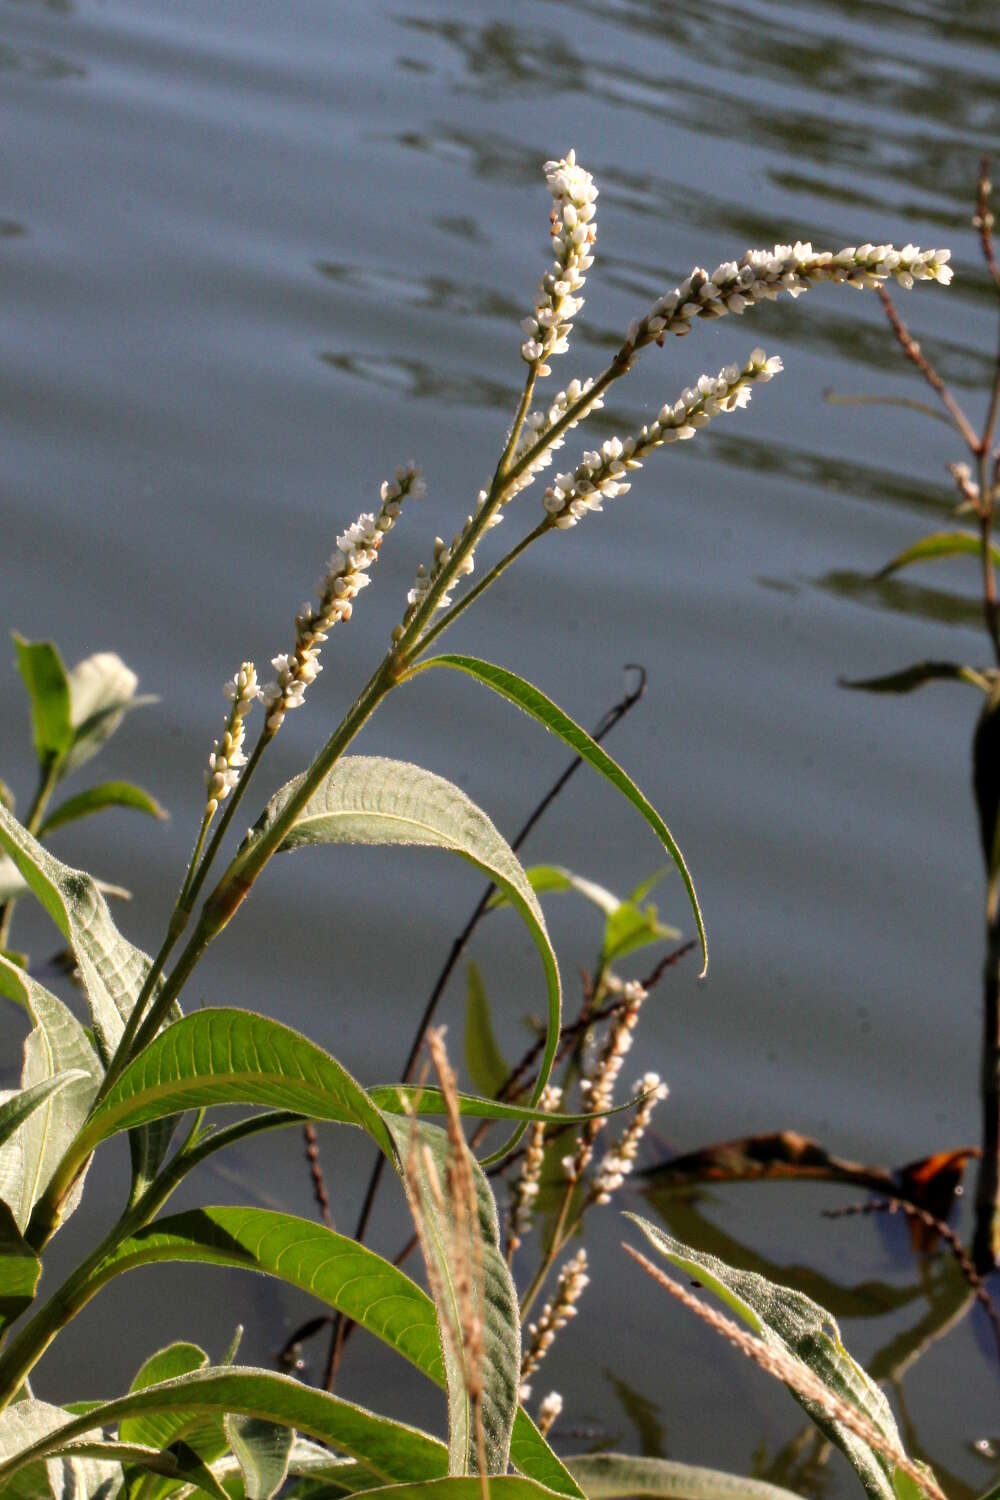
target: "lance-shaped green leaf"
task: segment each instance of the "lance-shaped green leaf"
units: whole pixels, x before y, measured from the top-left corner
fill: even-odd
[[[99,1444],[102,1440],[101,1432],[90,1432],[86,1417],[80,1426],[87,1439],[78,1450],[64,1457],[38,1460],[19,1467],[2,1488],[3,1500],[65,1500],[101,1496],[115,1497],[120,1494],[121,1470],[119,1463],[89,1454],[90,1443]],[[65,1427],[70,1415],[65,1409],[26,1396],[7,1407],[0,1415],[0,1463],[4,1468],[8,1460],[17,1464],[16,1456],[25,1448],[44,1441],[48,1435]]]
[[[7,1203],[0,1199],[0,1329],[20,1315],[33,1300],[42,1269],[40,1261],[22,1238],[17,1224]]]
[[[0,956],[0,992],[24,1008],[34,1025],[25,1042],[22,1082],[28,1093],[50,1089],[38,1110],[24,1124],[16,1137],[0,1149],[0,1193],[10,1205],[19,1228],[25,1229],[33,1207],[49,1183],[58,1164],[85,1120],[104,1072],[82,1026],[64,1004],[24,970]],[[64,1219],[76,1204],[72,1199],[64,1205]]]
[[[470,962],[467,969],[466,1002],[464,1043],[465,1063],[470,1078],[481,1093],[494,1098],[509,1076],[510,1070],[501,1052],[494,1033],[489,1001],[481,973],[477,965]]]
[[[770,1483],[716,1470],[658,1458],[640,1457],[615,1453],[602,1453],[569,1458],[566,1462],[589,1500],[623,1500],[627,1497],[649,1497],[653,1500],[797,1500],[791,1491]]]
[[[487,1473],[494,1475],[506,1474],[520,1381],[520,1321],[517,1296],[509,1270],[500,1251],[497,1215],[494,1197],[483,1172],[462,1141],[462,1171],[453,1171],[453,1143],[441,1128],[387,1113],[385,1119],[396,1143],[402,1177],[417,1228],[440,1324],[449,1406],[449,1473],[468,1474],[479,1470],[476,1415],[470,1391],[478,1387]],[[463,1181],[468,1184],[475,1202],[463,1202]],[[477,1330],[475,1342],[468,1333],[473,1324]]]
[[[224,1423],[233,1453],[238,1461],[243,1480],[246,1500],[272,1500],[284,1482],[288,1469],[294,1434],[291,1429],[252,1417],[233,1415],[225,1418]]]
[[[662,869],[640,885],[627,899],[622,900],[604,887],[563,867],[554,865],[541,865],[527,868],[526,873],[536,893],[576,891],[605,914],[605,923],[602,956],[608,963],[655,942],[680,939],[679,929],[660,923],[655,905],[640,905],[644,897],[663,875]],[[504,897],[498,892],[490,901],[491,908],[504,904]]]
[[[802,1367],[821,1382],[837,1402],[853,1407],[895,1453],[902,1454],[903,1448],[889,1404],[882,1391],[845,1349],[836,1322],[826,1310],[796,1290],[775,1284],[756,1273],[734,1269],[715,1257],[689,1248],[638,1215],[628,1214],[660,1253],[713,1294],[769,1348],[779,1353],[790,1367]],[[872,1446],[813,1399],[799,1395],[790,1383],[789,1389],[824,1435],[845,1454],[872,1500],[899,1500],[900,1493],[916,1493],[913,1482],[888,1455]]]
[[[948,531],[930,534],[903,550],[874,575],[877,580],[881,580],[906,567],[916,564],[958,556],[981,556],[982,544],[979,534],[960,531]],[[991,542],[990,552],[995,565],[1000,565],[1000,546]]]
[[[536,1103],[549,1077],[558,1042],[561,1013],[561,990],[558,967],[539,903],[513,850],[488,818],[460,789],[441,777],[411,764],[379,757],[347,757],[338,761],[297,817],[280,847],[283,851],[314,844],[422,845],[450,850],[471,862],[503,891],[524,920],[539,953],[545,974],[548,1000],[548,1031],[532,1103]],[[281,814],[298,787],[300,778],[287,784],[272,799],[230,866],[230,876],[237,876],[242,861]],[[524,1132],[521,1128],[497,1155],[503,1155]]]
[[[157,701],[153,696],[136,697],[137,677],[115,653],[102,652],[82,660],[68,674],[71,720],[73,728],[72,741],[60,766],[63,775],[95,756],[119,726],[127,711]]]
[[[122,807],[135,809],[161,820],[167,818],[168,814],[155,798],[135,784],[121,780],[102,783],[65,800],[48,814],[39,831],[39,838],[44,837],[60,827],[110,807]]]
[[[184,1412],[170,1411],[135,1415],[124,1418],[119,1425],[119,1438],[125,1442],[162,1451],[180,1444],[204,1465],[213,1463],[226,1452],[228,1446],[221,1416],[214,1414],[207,1419],[199,1415],[192,1417]],[[162,1348],[144,1361],[131,1383],[130,1390],[137,1391],[209,1366],[208,1355],[196,1345],[180,1341]],[[159,1480],[148,1475],[136,1475],[126,1472],[130,1493],[142,1483],[142,1500],[157,1500],[173,1491],[176,1486],[167,1479]]]
[[[113,1440],[81,1439],[68,1444],[62,1453],[63,1461],[78,1464],[81,1459],[99,1460],[105,1467],[109,1464],[127,1466],[127,1471],[136,1479],[136,1469],[142,1471],[137,1477],[142,1486],[141,1491],[137,1487],[131,1492],[147,1500],[153,1494],[176,1494],[182,1489],[190,1495],[189,1486],[193,1486],[196,1494],[210,1496],[214,1500],[231,1500],[231,1496],[199,1456],[183,1441],[176,1442],[168,1453],[138,1444],[126,1443]],[[80,1491],[70,1491],[74,1498],[77,1494],[103,1496],[112,1492],[97,1486]],[[161,1489],[150,1489],[149,1475],[157,1476],[152,1483],[160,1479]],[[65,1493],[62,1500],[69,1500]]]
[[[359,1406],[304,1385],[286,1376],[262,1370],[211,1367],[125,1395],[91,1409],[89,1413],[59,1426],[13,1452],[6,1447],[0,1469],[0,1485],[4,1485],[20,1471],[58,1453],[86,1433],[140,1413],[186,1412],[192,1417],[237,1413],[288,1426],[359,1459],[390,1483],[443,1477],[448,1466],[445,1445],[415,1428],[376,1415]],[[3,1415],[21,1410],[21,1403],[8,1409]]]
[[[967,666],[951,662],[928,660],[890,674],[861,679],[838,679],[838,685],[847,689],[877,693],[905,694],[916,690],[930,682],[947,680],[964,682],[988,693],[992,685],[988,675]]]
[[[239,1268],[272,1275],[307,1292],[345,1315],[411,1362],[440,1388],[446,1387],[437,1315],[432,1300],[401,1269],[361,1244],[311,1221],[265,1209],[219,1206],[163,1217],[120,1244],[94,1274],[90,1296],[119,1274],[153,1263],[188,1261]],[[564,1495],[579,1496],[577,1486],[525,1412],[519,1409],[514,1423],[511,1458],[518,1469]],[[131,1419],[121,1432],[134,1440],[165,1445],[164,1417]],[[179,1345],[163,1351],[142,1368],[150,1373],[144,1384],[182,1371],[157,1362],[190,1350],[204,1364],[206,1357],[193,1346]],[[189,1436],[190,1443],[206,1456],[202,1445]],[[197,1360],[181,1368],[198,1368]],[[161,1424],[154,1432],[149,1423]]]
[[[102,1140],[114,1133],[195,1107],[246,1103],[296,1111],[310,1118],[361,1126],[391,1158],[394,1150],[380,1114],[362,1087],[335,1059],[300,1033],[264,1016],[237,1009],[206,1009],[187,1017],[162,1031],[124,1070],[91,1117],[75,1144],[77,1153],[90,1151]]]
[[[460,1115],[476,1118],[519,1121],[525,1124],[543,1120],[550,1124],[580,1124],[596,1117],[592,1114],[545,1111],[529,1106],[519,1105],[458,1091],[456,1098]],[[369,1097],[379,1110],[421,1116],[445,1115],[449,1112],[442,1093],[436,1086],[408,1084],[372,1085],[367,1091]],[[599,1117],[604,1118],[631,1110],[645,1096],[639,1096],[604,1111]],[[489,1157],[483,1160],[488,1164],[495,1158]]]
[[[407,679],[433,667],[446,667],[463,672],[479,681],[526,712],[563,741],[600,773],[636,808],[661,840],[682,878],[694,918],[703,954],[703,975],[708,963],[707,941],[702,915],[693,882],[680,849],[663,819],[625,772],[589,734],[543,693],[516,674],[494,664],[465,655],[443,654],[418,663],[408,671]]]
[[[73,735],[70,708],[70,690],[67,672],[57,649],[52,642],[31,642],[13,631],[18,668],[29,696],[34,748],[39,763],[44,767],[57,760],[70,745]]]

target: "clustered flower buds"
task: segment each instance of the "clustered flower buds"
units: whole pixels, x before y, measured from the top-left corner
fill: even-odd
[[[233,704],[221,739],[214,741],[207,776],[208,797],[206,807],[206,816],[211,818],[239,780],[240,770],[247,764],[243,749],[245,734],[245,719],[257,698],[261,695],[253,662],[245,662],[223,690]]]
[[[523,1402],[530,1394],[531,1387],[525,1383],[542,1362],[558,1332],[577,1312],[576,1304],[589,1282],[587,1271],[587,1252],[582,1248],[559,1270],[555,1295],[544,1307],[537,1321],[528,1326],[529,1343],[522,1359],[519,1399]]]
[[[272,735],[280,726],[287,711],[302,705],[306,689],[322,669],[317,657],[332,625],[351,616],[354,598],[370,581],[366,573],[377,557],[384,535],[395,526],[404,498],[420,499],[427,489],[415,464],[396,467],[394,480],[383,482],[380,493],[382,503],[378,514],[364,513],[337,539],[337,551],[332,555],[320,587],[319,606],[306,602],[296,620],[296,641],[293,651],[271,659],[277,679],[265,687],[262,694],[267,712],[266,729]]]
[[[563,530],[574,526],[589,511],[601,511],[604,501],[626,493],[632,486],[623,480],[628,470],[641,467],[641,460],[660,445],[690,439],[716,415],[737,411],[749,403],[753,383],[768,381],[783,368],[780,356],[767,357],[762,349],[754,349],[741,372],[735,364],[724,367],[716,377],[701,375],[696,386],[685,389],[676,403],[663,406],[655,421],[624,440],[613,438],[604,441],[600,450],[587,451],[573,473],[558,474],[542,499],[555,527]]]
[[[508,1250],[508,1258],[512,1257],[531,1227],[532,1211],[540,1189],[540,1181],[545,1152],[544,1137],[547,1126],[545,1121],[537,1121],[532,1125],[519,1177],[513,1185]],[[548,1114],[557,1110],[562,1100],[562,1088],[547,1084],[538,1102],[538,1108]]]
[[[575,414],[558,435],[545,445],[510,485],[507,496],[508,500],[531,484],[538,473],[551,465],[554,453],[565,445],[565,435],[593,412],[601,409],[604,404],[603,397],[596,393],[590,401],[585,399],[596,383],[591,377],[583,381],[574,378],[565,390],[559,392],[547,409],[536,409],[527,414],[514,455],[515,465],[534,447],[543,436],[560,422],[571,408],[575,408]]]
[[[580,1082],[580,1091],[584,1107],[596,1117],[586,1122],[579,1135],[575,1152],[565,1157],[562,1163],[570,1182],[578,1182],[592,1158],[595,1138],[605,1124],[604,1117],[612,1105],[614,1088],[626,1054],[631,1048],[641,1007],[648,993],[639,981],[628,981],[623,984],[621,1008],[610,1026],[604,1046],[590,1075]]]
[[[553,1424],[563,1410],[563,1399],[560,1393],[552,1391],[540,1403],[537,1416],[537,1424],[539,1431],[543,1437],[547,1435]]]
[[[576,295],[584,285],[585,273],[593,263],[592,248],[596,238],[595,201],[598,195],[591,175],[576,163],[575,153],[571,150],[564,159],[545,162],[546,181],[554,201],[551,213],[551,230],[555,248],[555,258],[552,268],[541,277],[533,315],[525,319],[521,325],[525,338],[521,348],[522,359],[535,367],[537,376],[548,376],[551,372],[547,360],[549,356],[565,352],[572,319],[583,305],[583,299]]]
[[[739,314],[762,300],[774,300],[783,292],[795,297],[812,286],[826,281],[848,284],[858,289],[873,288],[892,277],[907,290],[918,280],[935,280],[946,286],[952,279],[949,250],[921,251],[910,243],[900,250],[888,245],[849,247],[838,252],[814,251],[810,243],[797,242],[794,246],[777,244],[772,250],[748,250],[740,261],[724,262],[711,273],[696,267],[677,289],[659,298],[647,315],[631,324],[618,360],[626,363],[635,351],[654,341],[661,344],[668,333],[680,336],[689,333],[694,317],[717,318],[729,313]]]
[[[619,1142],[606,1153],[595,1175],[592,1187],[592,1200],[599,1204],[609,1203],[612,1194],[632,1171],[641,1141],[657,1104],[668,1096],[668,1089],[655,1072],[647,1072],[634,1086],[635,1092],[644,1094]]]

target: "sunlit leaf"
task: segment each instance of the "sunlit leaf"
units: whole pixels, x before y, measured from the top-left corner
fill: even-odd
[[[37,759],[43,767],[58,759],[71,743],[73,732],[70,715],[70,689],[66,670],[56,647],[50,642],[30,642],[13,631],[17,655],[18,669],[28,691],[31,710],[33,741]]]
[[[22,1409],[22,1402],[0,1415],[0,1485],[6,1485],[17,1473],[58,1452],[86,1433],[140,1413],[183,1412],[193,1417],[239,1413],[286,1425],[360,1459],[389,1483],[444,1476],[448,1462],[444,1445],[419,1430],[373,1414],[359,1406],[297,1382],[289,1377],[263,1370],[210,1367],[127,1395],[93,1408],[88,1414],[46,1430],[32,1441],[6,1444],[3,1422]]]
[[[182,1441],[203,1464],[211,1464],[228,1449],[221,1416],[213,1414],[207,1420],[199,1414],[193,1418],[183,1412],[169,1411],[161,1413],[144,1413],[123,1418],[119,1426],[119,1437],[122,1441],[163,1451]],[[207,1367],[209,1363],[208,1355],[195,1344],[179,1341],[158,1350],[141,1365],[130,1386],[133,1392]],[[130,1493],[142,1485],[142,1500],[158,1500],[175,1487],[167,1481],[158,1481],[147,1474],[134,1475],[127,1475]]]
[[[166,810],[148,793],[134,784],[124,781],[110,781],[98,785],[67,799],[48,814],[39,831],[39,838],[44,837],[59,827],[107,808],[114,807],[132,808],[159,819],[168,818]]]
[[[536,1103],[548,1078],[559,1040],[561,995],[558,967],[540,906],[516,856],[489,818],[458,788],[441,777],[408,763],[377,757],[347,757],[338,761],[300,812],[280,847],[284,850],[315,844],[423,845],[453,851],[472,863],[503,890],[524,920],[541,958],[547,986],[548,1031],[532,1102]],[[249,834],[230,869],[230,877],[238,879],[240,866],[294,796],[300,780],[288,784],[271,799],[261,818]],[[496,1155],[503,1155],[523,1133],[523,1126]]]
[[[92,1294],[116,1275],[147,1265],[172,1261],[188,1261],[241,1268],[275,1276],[307,1292],[343,1314],[394,1349],[442,1389],[445,1379],[437,1317],[432,1300],[402,1270],[361,1244],[312,1221],[264,1209],[221,1206],[161,1218],[120,1244],[93,1276]],[[579,1494],[572,1480],[525,1413],[519,1409],[514,1424],[511,1459],[520,1470],[563,1494]],[[128,1419],[145,1425],[129,1428],[130,1435],[145,1442],[155,1441],[145,1423],[165,1421],[164,1417]],[[181,1372],[157,1364],[153,1379]],[[153,1359],[159,1360],[190,1346],[172,1346]]]
[[[335,1059],[301,1034],[266,1017],[238,1009],[206,1009],[190,1015],[162,1032],[126,1067],[93,1114],[78,1140],[77,1150],[88,1151],[111,1134],[195,1107],[229,1104],[254,1104],[293,1110],[310,1118],[362,1126],[392,1158],[393,1148],[380,1114],[362,1088]]]
[[[499,1049],[493,1029],[489,1001],[478,965],[470,962],[467,969],[465,1028],[465,1062],[468,1073],[476,1087],[482,1094],[493,1097],[500,1091],[510,1074],[510,1069]]]
[[[703,955],[703,974],[708,965],[707,941],[701,912],[694,886],[682,854],[665,822],[623,770],[591,737],[587,732],[538,689],[515,674],[494,664],[463,655],[444,654],[416,664],[408,674],[408,678],[434,667],[446,667],[461,671],[481,682],[532,716],[548,730],[559,737],[617,788],[640,813],[660,839],[681,875],[695,921]]]
[[[902,551],[874,575],[877,580],[882,580],[907,566],[962,555],[980,557],[982,549],[981,539],[977,533],[957,531],[932,533]],[[993,543],[990,548],[994,564],[1000,564],[1000,547]]]
[[[602,1453],[569,1458],[566,1462],[589,1500],[623,1500],[627,1497],[650,1497],[654,1500],[795,1500],[792,1492],[769,1483],[724,1472],[658,1458],[633,1456],[616,1453]]]

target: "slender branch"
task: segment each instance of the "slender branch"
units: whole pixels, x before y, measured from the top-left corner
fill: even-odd
[[[917,368],[945,406],[955,425],[972,452],[978,454],[979,440],[971,424],[944,381],[925,355],[896,310],[891,298],[883,287],[879,286],[876,290],[890,325],[905,355]]]
[[[994,220],[989,204],[992,186],[989,175],[990,159],[988,155],[984,155],[981,160],[980,171],[977,187],[977,207],[974,223],[979,232],[982,251],[984,260],[999,295],[1000,293],[1000,268],[996,259],[992,232]]]
[[[25,821],[25,828],[31,835],[36,835],[41,825],[49,801],[59,779],[60,757],[53,756],[48,758],[41,768],[38,784]],[[15,903],[12,899],[0,904],[0,948],[6,947]]]
[[[429,995],[409,1049],[401,1081],[406,1082],[410,1080],[427,1028],[431,1023],[448,982],[463,952],[486,911],[496,888],[491,882],[485,889],[464,927],[456,937]],[[626,664],[626,670],[637,673],[637,681],[604,716],[595,729],[593,737],[599,744],[644,695],[647,680],[645,669],[637,664]],[[574,757],[532,811],[512,841],[511,848],[517,852],[553,802],[560,794],[582,763],[582,757]],[[359,1243],[364,1241],[385,1164],[385,1157],[380,1153],[373,1167],[353,1237]],[[326,1365],[325,1388],[332,1390],[344,1344],[351,1324],[338,1314],[334,1319],[334,1331]]]
[[[453,606],[422,636],[411,659],[422,656],[437,637],[450,627],[458,616],[495,582],[501,575],[528,547],[555,527],[547,515],[544,520],[522,539],[484,575],[476,586],[457,600]]]

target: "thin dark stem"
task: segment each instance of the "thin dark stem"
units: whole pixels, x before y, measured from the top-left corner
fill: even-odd
[[[455,939],[429,996],[409,1050],[401,1081],[409,1082],[428,1027],[432,1021],[449,979],[485,912],[496,888],[491,882],[485,889],[465,926]],[[594,731],[593,738],[599,744],[644,695],[647,680],[645,669],[640,665],[629,662],[624,670],[638,674],[635,685],[627,689],[621,700],[606,713]],[[533,810],[513,840],[511,847],[516,853],[583,762],[581,757],[574,757]],[[385,1164],[385,1157],[380,1152],[371,1173],[353,1238],[361,1244],[367,1231]],[[333,1319],[333,1330],[324,1379],[325,1388],[331,1391],[351,1323],[338,1314]]]
[[[317,1133],[312,1122],[307,1121],[303,1127],[306,1157],[308,1161],[315,1199],[323,1222],[331,1231],[335,1228],[320,1158]]]
[[[973,453],[978,453],[978,438],[971,424],[942,378],[927,358],[899,315],[888,293],[881,286],[876,289],[889,323],[905,355],[917,368],[945,406],[958,430]]]

